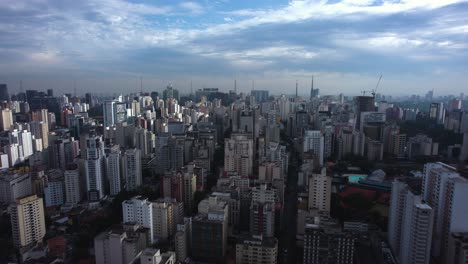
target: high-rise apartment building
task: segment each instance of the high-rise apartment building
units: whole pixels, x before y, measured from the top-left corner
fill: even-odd
[[[105,184],[104,165],[104,143],[101,136],[92,135],[86,139],[86,154],[87,154],[85,163],[86,179],[88,196],[88,200],[93,201],[97,201],[103,198],[105,193],[104,182]]]
[[[38,242],[41,242],[46,232],[44,213],[43,200],[35,195],[31,195],[16,200],[16,203],[11,205],[10,212],[13,236],[13,240],[15,247],[19,248],[33,245]]]
[[[109,184],[109,195],[113,196],[117,195],[122,190],[122,186],[121,161],[122,163],[121,156],[121,152],[118,145],[113,147],[109,151],[106,156],[106,171],[107,177]]]
[[[177,229],[177,225],[182,221],[183,215],[183,204],[180,202],[178,202],[174,199],[159,199],[153,203],[153,210],[152,208],[153,216],[154,239],[162,239],[166,240],[173,236]]]
[[[140,196],[136,196],[129,200],[125,200],[122,204],[123,223],[135,223],[144,227],[150,229],[150,238],[152,242],[155,242],[155,233],[153,221],[154,221],[153,216],[153,204],[147,199]]]
[[[465,220],[468,219],[468,210],[466,210],[466,202],[468,198],[468,181],[457,173],[456,169],[443,163],[425,163],[423,175],[423,191],[422,195],[424,199],[434,210],[434,217],[432,247],[431,254],[436,258],[445,263],[451,263],[446,261],[451,257],[449,253],[449,239],[452,232],[464,232],[468,231],[468,227]]]
[[[310,152],[315,155],[315,156],[321,167],[322,166],[324,161],[324,137],[321,131],[308,130],[304,132],[303,147],[303,153]]]
[[[68,203],[72,205],[76,205],[77,204],[81,201],[80,180],[80,173],[78,168],[78,164],[74,163],[69,163],[71,164],[68,164],[65,171],[64,172],[65,194],[66,200],[65,198],[66,203]]]
[[[125,180],[126,191],[135,191],[138,187],[142,185],[142,176],[141,155],[141,151],[135,148],[133,149],[129,149],[125,151],[123,158],[123,176]]]
[[[308,191],[309,195],[308,200],[308,206],[309,210],[316,210],[321,213],[325,213],[328,216],[330,212],[332,177],[327,175],[326,168],[322,168],[320,173],[313,173],[309,180]]]
[[[12,110],[10,109],[2,109],[0,115],[0,131],[6,131],[10,130],[13,124],[13,119]]]
[[[230,172],[236,172],[242,177],[248,177],[252,174],[253,166],[254,153],[253,144],[253,140],[249,139],[247,135],[232,135],[230,139],[225,139],[225,146],[224,159],[225,171]]]
[[[424,264],[428,264],[430,260],[430,253],[432,237],[434,215],[431,207],[423,201],[421,196],[414,190],[412,190],[404,181],[395,180],[392,185],[392,190],[388,233],[390,246],[401,264],[406,264],[415,263]]]

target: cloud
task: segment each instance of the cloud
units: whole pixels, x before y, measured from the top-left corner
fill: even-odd
[[[250,6],[243,6],[236,1],[224,2],[191,2],[159,1],[155,4],[148,2],[139,3],[121,0],[84,1],[19,0],[0,2],[0,57],[9,58],[0,64],[3,74],[12,75],[42,73],[48,71],[66,76],[81,72],[85,75],[102,75],[106,72],[108,76],[132,76],[141,73],[151,76],[162,76],[196,78],[206,78],[208,83],[212,76],[229,79],[236,74],[258,78],[268,73],[328,72],[333,76],[348,74],[355,76],[371,76],[376,71],[386,71],[389,75],[408,74],[415,76],[424,75],[429,78],[436,68],[450,69],[440,73],[439,79],[447,72],[467,72],[468,46],[468,2],[460,0],[429,0],[425,1],[413,0],[353,0],[333,1],[315,0],[291,1],[287,4],[260,1]],[[275,89],[280,90],[280,85],[271,82]],[[337,77],[336,86],[342,81]]]

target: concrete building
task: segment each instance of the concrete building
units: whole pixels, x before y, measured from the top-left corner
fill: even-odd
[[[94,248],[96,264],[122,264],[133,263],[133,260],[139,256],[142,251],[146,248],[148,239],[147,234],[147,229],[137,225],[123,225],[101,233],[94,238]]]
[[[141,150],[134,148],[136,149],[130,149],[126,150],[123,159],[123,174],[125,181],[126,191],[134,191],[142,185],[142,177],[141,154]]]
[[[104,142],[102,141],[102,137],[93,135],[86,139],[86,159],[85,164],[86,178],[87,188],[88,200],[93,201],[98,201],[104,197],[105,193],[105,189],[104,185],[105,181],[104,168]]]
[[[173,264],[177,263],[176,260],[176,256],[175,252],[173,252],[169,251],[165,253],[161,253],[159,249],[149,248],[147,248],[143,250],[139,256],[139,264]]]
[[[357,237],[352,232],[344,231],[338,222],[332,219],[326,218],[314,217],[307,222],[305,226],[304,240],[303,263],[308,264],[320,264],[324,263],[345,264],[352,264],[355,253],[355,244]]]
[[[468,232],[454,232],[450,234],[449,243],[449,250],[447,255],[447,259],[447,263],[460,264],[464,264],[468,263]]]
[[[18,174],[11,174],[10,173],[0,176],[0,202],[6,203],[6,204],[15,202],[19,198],[27,196],[32,194],[32,189],[31,178],[28,173]]]
[[[74,205],[78,204],[81,200],[82,199],[81,195],[80,184],[80,174],[78,166],[78,164],[74,163],[70,163],[72,164],[69,164],[64,172],[65,194],[66,200],[65,198],[66,203],[68,203]]]
[[[122,175],[121,170],[122,160],[121,153],[118,144],[110,149],[106,156],[106,171],[107,177],[109,184],[109,193],[111,196],[115,196],[121,192],[123,184],[122,181]]]
[[[307,130],[304,134],[303,150],[304,154],[306,152],[312,152],[317,158],[320,165],[321,166],[323,165],[324,159],[324,138],[323,134],[319,131]]]
[[[47,181],[44,187],[44,193],[45,205],[46,207],[59,206],[63,205],[65,203],[64,186],[64,180],[63,173],[59,170],[51,170],[46,173],[47,177]]]
[[[202,209],[202,213],[200,213],[192,219],[192,232],[191,237],[192,243],[191,247],[193,260],[198,261],[216,263],[224,263],[227,247],[228,225],[228,204],[225,202],[219,201],[214,197],[210,197],[208,203],[208,211],[203,211],[206,207],[202,205],[200,209]]]
[[[430,263],[430,253],[432,237],[433,223],[433,211],[431,207],[423,201],[421,196],[413,190],[404,182],[395,179],[392,185],[392,190],[390,211],[389,220],[389,242],[400,263],[405,264],[417,263],[426,264]]]
[[[12,223],[13,240],[15,247],[19,248],[33,245],[38,242],[42,242],[43,237],[46,233],[44,214],[43,200],[35,195],[31,195],[16,200],[16,203],[11,205],[10,209],[11,225]]]
[[[153,216],[153,233],[155,241],[159,239],[167,240],[175,234],[177,229],[177,225],[182,221],[183,213],[183,204],[180,202],[178,202],[174,199],[160,199],[152,203],[153,209],[152,208]]]
[[[135,223],[144,227],[150,229],[150,238],[152,243],[156,242],[155,241],[155,236],[153,210],[153,204],[147,199],[140,196],[136,196],[129,200],[125,200],[122,204],[123,223]]]
[[[236,245],[236,263],[241,264],[264,264],[262,263],[277,264],[278,243],[276,238],[265,238],[262,236],[253,236],[240,240]]]
[[[236,172],[243,177],[247,177],[251,176],[253,168],[254,153],[253,144],[253,140],[249,139],[247,135],[232,135],[230,139],[225,139],[224,167],[225,171],[230,172]]]
[[[431,138],[426,135],[420,134],[413,137],[410,137],[407,144],[407,149],[408,159],[412,159],[419,156],[424,156],[437,155],[438,151],[437,150],[434,154],[434,150],[437,148],[438,150],[438,143],[433,143],[432,138]]]
[[[316,210],[329,216],[330,210],[331,197],[332,185],[332,178],[326,174],[326,168],[322,168],[320,174],[314,173],[312,175],[309,179],[308,192],[309,195],[308,200],[308,206],[309,210]]]
[[[13,124],[13,119],[12,110],[10,109],[2,109],[0,115],[0,131],[9,131],[11,128]]]
[[[191,224],[192,219],[190,218],[184,218],[182,223],[177,225],[177,231],[174,238],[176,254],[176,260],[182,262],[186,260],[190,253],[191,239],[191,228],[192,222]]]
[[[465,209],[468,191],[468,181],[457,173],[456,169],[443,163],[437,163],[429,163],[424,165],[422,195],[424,199],[434,210],[434,218],[432,248],[431,253],[434,257],[439,259],[443,262],[449,260],[450,256],[448,253],[449,245],[448,245],[450,234],[454,232],[464,232],[468,231],[468,227],[465,220],[468,219],[468,210]]]

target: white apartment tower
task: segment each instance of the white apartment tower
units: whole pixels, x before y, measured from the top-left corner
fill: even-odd
[[[88,195],[88,199],[91,201],[98,201],[104,197],[104,180],[105,182],[103,166],[104,167],[104,148],[102,137],[93,135],[86,139],[87,155],[85,163],[87,189]]]
[[[311,210],[318,210],[319,212],[323,212],[328,215],[330,213],[331,193],[332,181],[332,177],[326,175],[326,168],[322,168],[321,173],[319,174],[313,173],[309,180],[309,184],[308,189],[309,187],[308,208]]]
[[[142,185],[142,176],[141,155],[141,151],[135,148],[133,149],[128,149],[125,153],[123,159],[123,171],[125,182],[127,192],[128,191],[135,191],[138,187]]]
[[[14,245],[18,248],[33,245],[37,242],[41,242],[46,232],[44,214],[43,200],[35,195],[31,195],[17,200],[16,203],[11,205],[11,220]]]
[[[153,204],[147,199],[140,196],[136,196],[130,200],[126,200],[122,203],[123,223],[135,223],[144,227],[150,229],[151,242],[155,242],[154,237],[155,237],[154,233],[153,216]]]

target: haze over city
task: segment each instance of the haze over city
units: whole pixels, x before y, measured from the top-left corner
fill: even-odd
[[[267,89],[274,94],[294,92],[295,82],[299,81],[299,94],[309,94],[311,75],[316,77],[316,86],[325,94],[336,95],[340,93],[352,95],[374,88],[380,74],[385,75],[379,89],[383,94],[423,94],[428,90],[435,89],[435,94],[458,94],[466,90],[468,67],[468,2],[463,0],[349,1],[280,1],[276,0],[254,1],[104,1],[0,1],[0,83],[6,83],[11,92],[19,92],[21,79],[24,89],[53,89],[58,93],[73,92],[75,82],[78,93],[93,92],[115,94],[140,90],[140,76],[145,90],[163,90],[169,82],[183,93],[189,93],[191,80],[194,90],[205,87],[216,87],[224,91],[231,89],[236,78],[239,91],[250,91],[255,79],[255,89]]]

